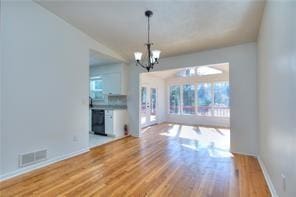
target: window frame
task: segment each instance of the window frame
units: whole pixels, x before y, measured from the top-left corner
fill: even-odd
[[[167,107],[168,111],[168,114],[173,115],[181,115],[183,114],[182,109],[182,95],[183,97],[182,92],[182,86],[181,88],[180,86],[181,85],[177,83],[175,84],[170,84],[167,89],[168,95],[167,99],[168,103],[168,109]],[[171,113],[170,110],[170,87],[172,87],[173,86],[179,86],[180,87],[180,97],[180,103],[178,107],[179,111],[178,109],[178,113]]]
[[[89,81],[89,94],[92,99],[95,100],[101,101],[104,100],[105,96],[104,98],[103,88],[103,83],[102,85],[101,89],[93,90],[92,89],[91,85],[92,81],[98,80],[102,80],[101,81],[102,84],[103,82],[103,80],[101,76],[93,76],[95,77],[91,77]],[[101,98],[95,98],[91,97],[92,93],[93,92],[101,92],[102,95]]]
[[[221,118],[230,118],[230,116],[214,116],[214,115],[213,111],[215,107],[214,102],[215,97],[214,88],[215,83],[228,83],[229,88],[230,90],[230,85],[229,80],[212,80],[214,81],[209,81],[191,82],[171,83],[170,82],[167,86],[167,90],[168,96],[167,95],[168,107],[167,114],[169,115],[173,115],[192,116],[206,117]],[[199,115],[198,112],[198,106],[199,108],[198,99],[198,84],[208,83],[211,84],[211,98],[210,111],[210,115]],[[183,86],[186,85],[193,85],[194,87],[194,102],[195,106],[194,108],[195,112],[192,114],[184,114],[183,109],[184,102],[183,101]],[[180,89],[180,105],[178,106],[179,110],[179,113],[171,113],[170,110],[170,90],[172,86],[178,86]],[[228,108],[230,111],[230,101],[231,103],[230,96],[230,92],[229,94],[229,104]]]

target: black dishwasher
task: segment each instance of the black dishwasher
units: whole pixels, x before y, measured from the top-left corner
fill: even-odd
[[[95,134],[102,135],[106,136],[107,134],[105,132],[105,112],[104,110],[96,109],[92,109],[92,130]]]

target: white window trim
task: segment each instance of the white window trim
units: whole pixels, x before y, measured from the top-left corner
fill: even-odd
[[[168,97],[167,95],[168,107],[167,114],[169,115],[173,115],[192,116],[206,117],[221,118],[228,118],[230,117],[226,117],[222,116],[223,117],[218,116],[214,116],[214,84],[216,83],[220,83],[227,82],[229,85],[230,87],[229,80],[214,80],[212,81],[204,81],[196,83],[185,82],[179,83],[172,83],[167,85],[167,89]],[[202,84],[204,83],[210,83],[211,85],[211,98],[212,100],[210,106],[210,115],[199,115],[198,112],[198,100],[197,96],[198,92],[197,87],[198,89],[198,84]],[[193,114],[184,114],[183,111],[183,85],[194,85],[195,97],[195,113]],[[180,88],[180,105],[178,106],[179,110],[179,113],[170,113],[170,87],[173,86],[179,86]]]

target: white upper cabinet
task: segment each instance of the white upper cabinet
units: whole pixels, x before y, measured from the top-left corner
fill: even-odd
[[[107,73],[109,74],[104,74],[103,73],[102,78],[103,94],[107,94],[105,95],[112,94],[123,94],[122,89],[121,74],[119,73]]]
[[[123,64],[113,64],[115,65],[96,66],[92,66],[90,69],[90,74],[91,80],[94,79],[101,79],[101,94],[97,93],[99,96],[104,95],[114,94],[117,95],[127,95],[127,79],[128,75],[127,71],[128,69],[127,65]],[[92,93],[92,88],[91,91],[91,95],[93,98]],[[96,85],[98,84],[97,82]]]

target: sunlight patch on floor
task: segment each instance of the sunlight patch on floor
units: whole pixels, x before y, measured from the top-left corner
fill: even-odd
[[[189,144],[182,144],[183,147],[191,149],[197,151],[199,151],[200,147],[195,145]]]
[[[143,130],[141,130],[142,132],[143,133],[147,131],[152,127],[150,126],[146,127],[141,129]]]
[[[210,148],[212,149],[208,149],[209,156],[215,158],[226,158],[233,157],[233,154],[228,151],[224,150],[220,150],[216,148]]]
[[[176,138],[180,138],[182,141],[181,146],[189,149],[195,151],[199,151],[202,149],[207,149],[209,156],[215,158],[233,157],[233,155],[229,152],[230,148],[230,129],[224,128],[203,127],[201,126],[190,126],[174,124],[168,124],[171,128],[165,132],[160,133],[160,135]]]
[[[178,137],[188,139],[197,139],[199,138],[199,134],[195,131],[194,127],[190,126],[186,126],[182,125],[181,128],[180,133]]]
[[[166,132],[159,133],[161,134],[159,135],[174,137],[176,137],[180,129],[180,125],[174,124],[175,125],[169,124],[171,125],[168,125],[172,127]]]

